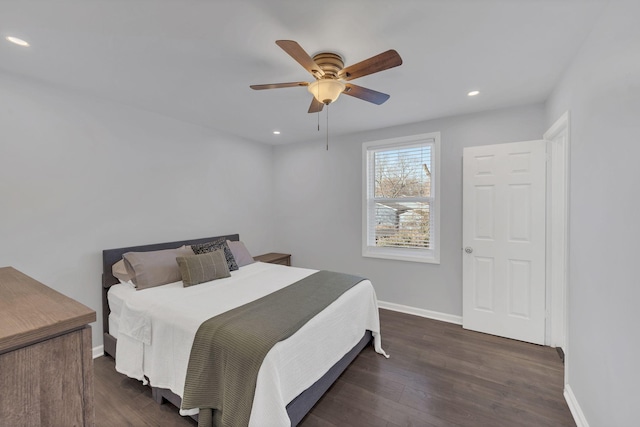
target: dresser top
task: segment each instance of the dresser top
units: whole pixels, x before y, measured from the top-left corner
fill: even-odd
[[[12,267],[2,267],[0,271],[0,353],[34,343],[81,327],[96,320],[96,313],[88,307],[46,286]]]

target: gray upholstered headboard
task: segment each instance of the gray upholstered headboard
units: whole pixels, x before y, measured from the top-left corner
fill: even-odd
[[[108,317],[110,310],[108,305],[107,294],[109,288],[113,285],[119,283],[118,279],[113,276],[112,271],[112,266],[121,259],[123,254],[129,252],[144,252],[167,249],[171,249],[179,247],[183,245],[189,245],[209,242],[221,238],[225,238],[231,241],[239,241],[239,234],[226,235],[170,242],[128,247],[103,250],[103,271],[102,276],[103,298],[102,307],[103,305],[103,328],[104,332],[108,332]]]

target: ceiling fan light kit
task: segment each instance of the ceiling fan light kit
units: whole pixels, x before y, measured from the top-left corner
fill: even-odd
[[[341,93],[345,90],[346,84],[339,80],[322,78],[308,85],[308,91],[314,96],[316,100],[326,105],[336,101]]]

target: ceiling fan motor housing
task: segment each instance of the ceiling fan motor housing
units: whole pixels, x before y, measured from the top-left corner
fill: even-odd
[[[313,58],[314,62],[320,67],[325,74],[324,78],[331,78],[336,79],[338,78],[338,74],[344,67],[344,62],[341,56],[335,53],[329,52],[322,52],[317,54]]]

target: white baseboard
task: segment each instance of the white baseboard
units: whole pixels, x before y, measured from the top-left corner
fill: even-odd
[[[418,308],[382,301],[378,301],[379,308],[381,308],[404,313],[418,316],[460,325],[462,324],[462,317],[454,315]]]
[[[104,355],[104,346],[102,345],[95,347],[92,350],[92,354],[94,359],[96,358]]]
[[[576,423],[577,427],[590,427],[583,412],[569,384],[565,384],[564,396],[569,408]]]

